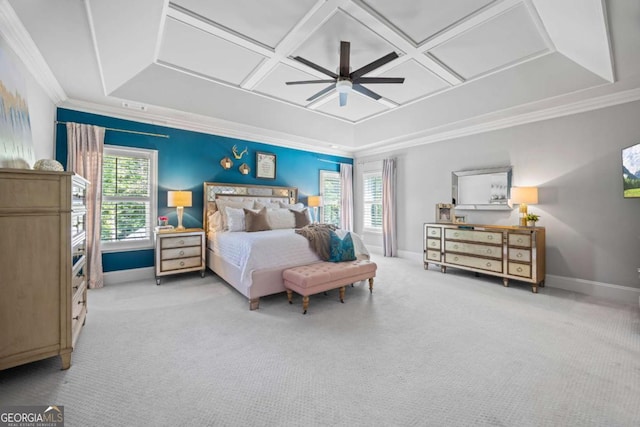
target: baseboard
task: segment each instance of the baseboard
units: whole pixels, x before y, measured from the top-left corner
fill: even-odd
[[[154,267],[145,267],[147,268],[142,268],[122,270],[109,272],[104,272],[104,284],[109,285],[128,282],[148,279],[153,282],[155,279]]]
[[[594,281],[576,278],[547,274],[545,282],[545,286],[566,290],[624,304],[640,304],[640,288],[636,288]],[[422,263],[422,253],[407,251],[399,251],[399,256],[402,258]],[[377,248],[382,255],[382,248],[369,246],[371,253],[378,253]]]

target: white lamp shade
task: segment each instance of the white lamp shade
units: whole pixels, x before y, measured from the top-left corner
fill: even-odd
[[[307,205],[310,207],[318,207],[322,205],[322,200],[321,196],[308,196]]]
[[[192,207],[192,191],[168,191],[167,200],[167,207]]]
[[[538,204],[538,187],[511,187],[511,199],[512,203],[517,204]]]

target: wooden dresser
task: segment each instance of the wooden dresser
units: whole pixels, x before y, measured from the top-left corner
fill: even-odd
[[[443,274],[449,266],[504,278],[503,285],[508,286],[510,279],[532,283],[532,292],[537,293],[539,286],[543,287],[545,279],[545,228],[532,227],[427,223],[424,227],[424,269],[428,268],[429,263],[439,265]]]
[[[85,220],[86,214],[85,197],[87,181],[73,173],[26,170],[0,169],[0,227],[2,234],[0,247],[0,370],[53,356],[61,355],[62,369],[70,368],[71,354],[85,319],[87,299],[85,272]]]

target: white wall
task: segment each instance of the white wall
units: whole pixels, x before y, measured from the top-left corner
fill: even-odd
[[[371,158],[363,157],[355,159],[358,171],[385,157],[398,157],[398,249],[422,255],[422,223],[435,221],[435,203],[451,203],[451,171],[506,166],[513,165],[513,186],[539,186],[539,205],[530,206],[529,211],[541,215],[538,225],[547,228],[547,275],[578,279],[575,283],[584,283],[585,291],[590,281],[640,290],[637,270],[640,266],[640,199],[623,199],[621,149],[640,142],[640,101],[589,112],[402,150]],[[511,225],[518,224],[517,209],[510,211],[463,211],[469,223]],[[381,235],[365,234],[365,241],[372,246],[382,246]],[[362,232],[362,204],[356,203],[356,230]],[[355,188],[361,188],[358,175]]]

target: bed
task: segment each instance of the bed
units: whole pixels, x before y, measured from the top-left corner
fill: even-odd
[[[282,273],[285,269],[321,261],[320,257],[310,248],[308,240],[295,232],[295,227],[288,227],[289,224],[279,223],[277,229],[265,231],[247,232],[240,227],[234,228],[233,217],[222,219],[222,211],[232,212],[224,206],[248,206],[268,208],[270,215],[282,215],[289,214],[289,208],[299,210],[303,208],[298,202],[298,190],[294,187],[287,187],[204,182],[204,203],[203,222],[207,237],[206,263],[208,268],[228,283],[249,300],[249,309],[259,309],[259,298],[285,291]],[[352,233],[356,255],[360,259],[369,259],[369,254],[360,237]],[[342,238],[347,233],[342,230],[335,231]]]

